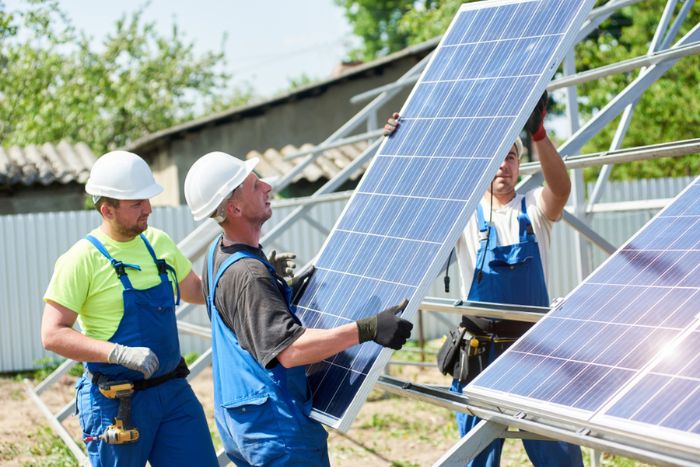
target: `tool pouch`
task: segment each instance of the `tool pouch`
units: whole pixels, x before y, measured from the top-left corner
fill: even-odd
[[[460,358],[460,349],[464,349],[464,336],[467,330],[464,326],[459,328],[451,330],[449,332],[444,343],[437,353],[437,363],[438,369],[445,375],[447,374],[454,375],[454,368]]]
[[[458,380],[463,386],[470,382],[481,372],[485,369],[488,364],[487,357],[488,343],[479,338],[479,346],[473,349],[464,339],[460,348],[459,357],[453,369],[452,375],[454,379]]]

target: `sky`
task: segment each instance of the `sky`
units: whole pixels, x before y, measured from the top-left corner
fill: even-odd
[[[60,5],[76,27],[98,41],[114,27],[114,23],[125,13],[130,13],[145,5],[144,19],[155,22],[162,34],[168,34],[173,23],[177,24],[187,40],[193,42],[197,51],[219,51],[224,35],[228,35],[224,49],[227,60],[227,69],[233,73],[233,84],[249,82],[258,95],[269,95],[288,87],[289,78],[298,78],[303,74],[320,79],[328,77],[336,64],[345,58],[347,50],[358,42],[353,36],[341,9],[331,0],[152,0],[148,3],[144,0],[99,1],[95,0],[61,0]],[[9,10],[21,5],[21,0],[3,0]]]

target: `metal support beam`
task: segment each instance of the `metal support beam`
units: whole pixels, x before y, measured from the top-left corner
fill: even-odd
[[[376,108],[394,96],[400,90],[391,90],[382,93],[374,99],[347,122],[343,125],[325,140],[320,144],[326,144],[346,136],[367,119]],[[284,189],[288,185],[312,162],[321,155],[320,153],[307,156],[288,173],[274,182],[273,189],[274,192],[278,192]],[[425,58],[402,76],[402,79],[415,73],[420,68],[425,66],[426,59]]]
[[[367,149],[340,172],[334,178],[324,185],[312,195],[312,199],[333,191],[339,187],[348,178],[365,163],[372,158],[382,140],[381,138],[370,145]],[[261,240],[263,244],[271,241],[281,234],[288,225],[299,217],[302,213],[308,209],[308,206],[301,206],[284,218],[281,222],[276,225],[263,236]]]
[[[489,318],[504,319],[528,322],[536,322],[551,309],[547,307],[504,304],[497,303],[465,301],[434,297],[426,297],[418,308],[424,311],[451,313],[469,316],[475,316]]]
[[[668,31],[661,44],[660,49],[667,49],[670,45],[677,35],[682,24],[685,20],[690,11],[694,4],[694,0],[684,0],[684,4],[678,14],[678,15]]]
[[[310,155],[313,155],[321,153],[327,150],[367,140],[373,140],[378,137],[383,136],[383,129],[372,129],[376,127],[376,111],[375,114],[375,126],[369,129],[364,133],[344,138],[338,139],[334,141],[320,144],[308,150],[294,152],[283,157],[283,160],[288,161]],[[368,122],[370,119],[368,116]]]
[[[592,81],[609,76],[630,71],[660,63],[674,59],[679,59],[688,56],[700,53],[700,43],[694,42],[689,44],[675,48],[649,54],[608,65],[603,66],[582,72],[565,76],[554,80],[547,86],[547,90],[551,91],[567,87],[576,84],[580,84]]]
[[[673,59],[651,66],[614,98],[594,117],[573,135],[569,139],[566,143],[559,148],[559,152],[565,157],[577,153],[583,145],[587,142],[623,111],[625,107],[635,100],[679,60]],[[700,40],[700,23],[675,44],[674,49]],[[517,187],[519,192],[524,192],[542,183],[542,176],[538,174],[522,181]]]
[[[609,149],[613,151],[622,147],[622,143],[630,125],[638,100],[635,100],[626,107],[617,128]],[[656,29],[655,33],[648,50],[648,54],[652,54],[658,51],[661,39],[667,28],[678,0],[668,0],[660,21]],[[590,212],[592,207],[600,198],[606,186],[613,167],[612,165],[605,165],[599,174],[588,201],[586,212]],[[584,214],[590,222],[592,214]],[[643,73],[646,68],[642,68],[639,72]]]
[[[671,452],[661,446],[645,443],[637,445],[626,444],[604,434],[593,431],[587,427],[564,423],[553,420],[534,419],[528,414],[519,412],[517,416],[505,410],[476,405],[467,396],[450,392],[445,388],[417,384],[384,375],[379,377],[377,387],[393,394],[418,400],[451,410],[475,415],[491,423],[513,427],[550,439],[554,439],[589,447],[605,452],[609,452],[653,464],[689,466],[697,466],[697,459],[690,458],[687,453]],[[510,437],[511,431],[503,435]]]
[[[51,427],[57,435],[61,438],[73,455],[78,461],[81,466],[88,466],[89,462],[87,457],[80,448],[67,431],[37,394],[29,381],[25,378],[24,383],[26,392],[38,408],[39,408]]]
[[[509,427],[499,424],[482,420],[473,428],[439,459],[435,462],[434,466],[447,467],[460,467],[472,460],[495,440],[504,437]]]
[[[615,252],[617,248],[596,232],[582,220],[565,210],[562,215],[562,219],[579,232],[591,241],[591,242],[609,255]]]
[[[613,151],[586,154],[582,155],[569,157],[564,160],[566,167],[570,169],[577,169],[588,167],[599,166],[605,164],[614,164],[641,160],[645,160],[670,157],[680,157],[692,154],[700,154],[700,138],[666,143],[652,145],[635,147]],[[521,175],[532,175],[540,172],[541,168],[539,162],[532,162],[521,165],[520,170]]]
[[[606,125],[619,115],[629,104],[637,100],[651,85],[668,71],[680,59],[676,58],[652,65],[642,73],[620,93],[614,98],[593,118],[570,138],[558,151],[563,155],[569,155],[574,154]],[[698,24],[673,47],[675,48],[700,40],[700,24]]]

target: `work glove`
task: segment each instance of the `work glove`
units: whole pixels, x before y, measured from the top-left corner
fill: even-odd
[[[547,112],[548,94],[546,89],[532,112],[525,126],[526,131],[530,134],[532,141],[538,141],[544,139],[547,135],[544,125],[544,120]]]
[[[412,323],[397,316],[400,313],[406,308],[409,300],[404,300],[399,304],[388,308],[373,316],[356,321],[358,327],[359,339],[360,344],[371,340],[385,347],[389,347],[395,350],[399,350],[409,337],[413,326]]]
[[[278,275],[283,278],[292,278],[294,275],[294,270],[297,264],[293,261],[296,257],[295,253],[287,252],[278,253],[273,249],[268,258],[269,263],[272,265]]]
[[[292,290],[292,303],[297,304],[302,296],[311,277],[315,272],[315,265],[309,265],[296,276],[292,280],[290,286]]]
[[[387,120],[387,122],[384,127],[384,136],[388,136],[390,135],[398,128],[399,124],[399,113],[395,112],[394,112],[391,117]]]
[[[127,368],[143,373],[146,379],[150,378],[159,366],[159,361],[155,353],[150,349],[146,347],[130,347],[116,344],[108,356],[108,362],[111,363],[121,365]]]

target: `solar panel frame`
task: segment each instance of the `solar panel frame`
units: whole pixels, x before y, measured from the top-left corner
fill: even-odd
[[[386,281],[396,288],[388,291],[389,297],[384,305],[392,305],[404,297],[396,291],[402,287],[408,292],[409,304],[402,316],[413,321],[419,304],[429,288],[432,278],[436,276],[478,202],[501,162],[502,156],[507,152],[545,88],[565,54],[572,46],[579,28],[593,5],[594,0],[577,1],[569,0],[502,0],[464,4],[449,28],[401,110],[403,117],[412,115],[411,105],[415,106],[414,99],[426,76],[434,73],[433,64],[442,59],[440,52],[444,45],[453,39],[453,29],[458,22],[459,16],[465,12],[482,12],[510,5],[545,4],[572,4],[576,12],[572,21],[567,24],[554,52],[544,62],[545,68],[532,78],[530,90],[518,104],[519,113],[513,117],[509,125],[498,130],[503,135],[491,158],[484,161],[483,168],[477,171],[471,183],[464,183],[470,193],[470,200],[461,206],[453,216],[464,221],[446,226],[449,231],[443,233],[445,242],[421,247],[433,257],[432,262],[415,267],[421,275],[418,286],[413,287],[398,281]],[[341,386],[329,398],[322,392],[314,392],[314,408],[311,414],[312,418],[341,431],[347,431],[393,352],[387,349],[378,350],[375,343],[367,343],[351,350],[332,359],[358,361],[370,354],[369,369],[365,367],[358,373],[351,363],[344,373],[337,373],[333,362],[323,362],[322,378],[318,385],[323,384],[325,380],[350,375],[349,383],[352,400],[339,400],[344,394],[337,394]],[[343,211],[333,230],[322,247],[316,263],[317,270],[302,301],[317,284],[319,289],[325,277],[324,257],[330,243],[336,241],[344,235],[352,236],[352,229],[342,229],[343,223],[357,200],[366,192],[378,196],[375,192],[367,189],[372,180],[370,175],[384,163],[382,156],[391,143],[421,145],[426,132],[419,134],[420,138],[411,140],[411,135],[418,134],[411,131],[411,127],[419,124],[419,119],[404,118],[399,134],[404,135],[403,139],[392,137],[382,143],[365,176]],[[301,319],[305,326],[328,328],[357,319],[324,314],[322,306],[312,310],[302,304]],[[356,292],[366,293],[361,274],[351,273],[357,279],[354,283],[349,280],[346,285],[343,278],[335,287],[333,294],[338,293],[349,301]],[[351,270],[359,260],[341,255],[352,255],[355,250],[348,248],[337,248],[329,254],[335,254],[334,260],[345,261]],[[452,147],[455,151],[461,142],[439,140],[437,146]],[[440,101],[430,96],[425,96],[422,106]],[[330,415],[331,410],[343,405],[342,416]],[[383,241],[389,241],[379,232],[366,235],[362,242],[366,242],[369,236],[375,235]],[[312,379],[316,367],[312,366],[308,373]],[[391,269],[393,258],[388,258],[387,270]],[[376,216],[379,220],[383,211],[379,209]],[[407,274],[405,266],[401,279]],[[542,25],[548,28],[553,22]],[[370,310],[375,313],[382,308]],[[406,209],[407,202],[400,209]],[[442,171],[448,170],[447,165]],[[461,33],[466,34],[467,29]]]
[[[621,401],[626,400],[645,378],[656,378],[659,366],[687,368],[694,361],[696,373],[700,364],[700,315],[697,305],[691,310],[695,318],[672,338],[670,345],[637,363],[639,368],[629,372],[634,374],[612,394],[598,394],[599,398],[608,402],[598,404],[595,409],[584,409],[515,394],[486,387],[481,384],[492,373],[506,374],[501,366],[511,357],[515,348],[510,349],[464,389],[471,405],[493,408],[497,407],[499,411],[517,413],[544,424],[566,427],[574,431],[594,432],[596,436],[632,446],[652,450],[666,455],[671,451],[680,458],[697,462],[700,457],[700,406],[694,403],[695,412],[691,413],[697,433],[691,433],[676,429],[613,415],[609,412]],[[648,222],[615,253],[569,294],[549,313],[526,333],[518,342],[524,342],[527,338],[551,325],[559,310],[573,300],[570,313],[575,313],[577,304],[588,302],[581,298],[582,293],[600,300],[605,298],[600,289],[588,290],[590,283],[611,265],[616,266],[616,257],[626,251],[646,252],[640,248],[651,235],[666,236],[671,245],[684,246],[691,250],[700,252],[700,234],[690,241],[668,227],[666,223],[678,209],[677,202],[700,198],[700,177],[698,177],[669,204]],[[696,283],[694,291],[681,289],[680,297],[672,297],[670,290],[650,305],[653,307],[672,298],[676,300],[670,308],[677,311],[700,296],[700,289]],[[650,399],[643,392],[631,400],[636,414],[654,403],[652,417],[667,410],[669,406]],[[684,343],[692,348],[684,353],[685,357],[669,362],[663,359],[671,352],[680,349]],[[696,383],[681,401],[700,400],[700,384]],[[644,293],[653,289],[654,285],[638,287],[631,283],[633,302]],[[700,225],[700,202],[695,201],[694,223],[686,230]],[[600,360],[602,352],[610,347],[610,342],[600,342],[607,347],[597,351],[596,358],[588,358],[590,362],[606,363]],[[670,408],[677,413],[683,406],[671,404]],[[684,279],[698,270],[698,262],[694,266]],[[529,375],[541,382],[543,373]],[[673,382],[677,373],[671,372],[667,384]],[[623,306],[618,315],[628,319]],[[677,288],[663,283],[655,287]],[[566,342],[565,336],[560,336],[557,341]],[[700,380],[700,374],[694,375],[694,380]],[[540,339],[537,345],[546,346]],[[535,353],[535,346],[528,351]],[[657,337],[645,335],[646,339]],[[673,326],[682,326],[676,321]],[[665,273],[657,276],[658,281]],[[647,309],[641,317],[648,314]],[[634,352],[635,346],[628,353]]]

